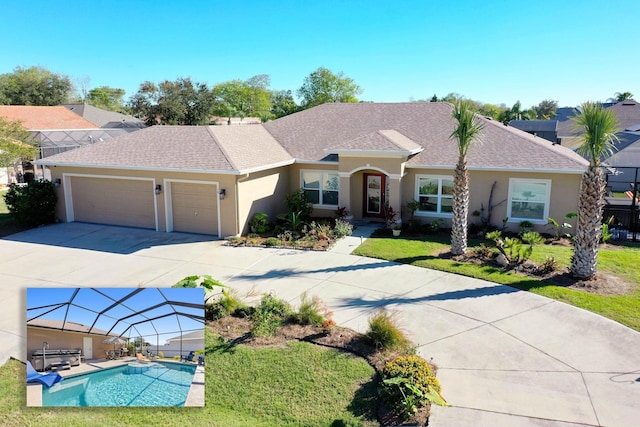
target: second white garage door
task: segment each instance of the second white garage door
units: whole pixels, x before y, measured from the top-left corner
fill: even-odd
[[[71,192],[73,200],[73,216],[75,221],[134,227],[156,229],[156,224],[153,181],[145,180],[99,178],[81,176],[72,176],[71,181]]]
[[[219,234],[218,227],[218,202],[217,185],[179,182],[171,182],[171,204],[173,224],[173,231],[217,235]]]

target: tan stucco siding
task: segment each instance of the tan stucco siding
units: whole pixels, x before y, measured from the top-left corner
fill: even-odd
[[[502,226],[503,219],[507,218],[509,194],[509,179],[521,179],[544,180],[550,181],[549,216],[561,222],[567,213],[577,211],[577,203],[579,191],[580,179],[580,174],[520,172],[486,171],[473,171],[469,172],[470,186],[469,224],[480,224],[480,219],[471,214],[475,211],[481,211],[482,206],[486,217],[491,188],[494,182],[496,183],[493,194],[492,203],[494,207],[491,216],[491,223],[496,226]],[[409,219],[409,213],[406,207],[406,203],[417,198],[416,183],[416,175],[453,176],[453,170],[415,169],[411,167],[402,182],[403,199],[402,203],[403,219]],[[415,217],[423,223],[428,223],[437,218],[443,219],[446,226],[450,226],[450,215],[441,215],[417,211]],[[518,231],[520,220],[512,220],[507,223],[509,231]],[[544,224],[535,224],[535,231],[549,232],[549,228]]]
[[[76,177],[99,177],[104,180],[111,177],[141,179],[148,179],[150,195],[153,199],[157,227],[158,231],[167,231],[167,223],[173,219],[166,213],[174,207],[172,201],[167,198],[167,187],[173,182],[209,183],[216,188],[215,192],[219,192],[222,188],[226,192],[224,200],[219,200],[219,212],[220,226],[218,231],[220,236],[234,235],[238,233],[236,202],[236,175],[178,172],[125,170],[120,169],[82,168],[59,166],[50,168],[52,180],[60,179],[62,183],[56,190],[58,198],[56,209],[56,217],[63,222],[78,220],[73,217],[74,210],[72,206],[67,206],[68,202],[73,199],[75,203],[83,204],[83,200],[76,201],[75,196],[71,190],[71,181]],[[156,196],[154,191],[155,185],[161,185],[162,191]],[[126,205],[126,201],[119,201],[122,206]],[[210,191],[211,197],[215,197],[214,191]]]
[[[365,157],[347,156],[341,155],[340,158],[339,168],[340,172],[354,173],[365,170],[380,172],[387,175],[402,175],[404,168],[405,157]]]
[[[270,222],[275,222],[277,215],[286,211],[285,196],[290,192],[291,184],[291,175],[289,167],[283,167],[266,171],[251,173],[248,177],[243,177],[238,180],[238,208],[239,228],[238,232],[243,234],[248,232],[248,224],[255,213],[259,212],[266,213]]]
[[[113,350],[113,344],[106,344],[101,341],[108,337],[92,335],[76,332],[57,331],[50,329],[45,329],[33,327],[27,327],[27,345],[26,354],[27,360],[31,360],[31,357],[34,351],[43,350],[43,343],[47,342],[49,346],[49,350],[58,349],[83,349],[84,343],[84,338],[88,337],[92,339],[92,347],[93,351],[92,358],[96,359],[105,358],[105,351]],[[115,347],[120,349],[120,346]]]

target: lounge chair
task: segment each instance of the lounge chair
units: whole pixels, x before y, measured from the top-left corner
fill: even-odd
[[[191,351],[187,356],[181,355],[181,361],[184,360],[184,361],[191,362],[193,359],[194,355],[194,351]]]
[[[150,362],[151,360],[144,357],[141,353],[137,353],[136,356],[138,361],[146,362]]]
[[[48,387],[50,387],[63,379],[58,373],[50,373],[42,374],[37,372],[33,367],[29,360],[25,363],[27,364],[26,381],[28,383],[39,383]]]

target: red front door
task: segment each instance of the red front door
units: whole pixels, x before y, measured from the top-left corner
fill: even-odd
[[[364,204],[363,211],[365,217],[377,217],[384,218],[384,206],[386,202],[386,176],[382,174],[364,173]]]

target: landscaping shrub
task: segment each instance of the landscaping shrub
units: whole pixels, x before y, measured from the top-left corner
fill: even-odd
[[[283,242],[279,239],[275,237],[270,237],[265,240],[264,245],[269,247],[280,246],[282,243]]]
[[[300,216],[303,221],[307,220],[310,217],[313,210],[313,205],[307,198],[302,187],[289,194],[285,195],[285,202],[287,209],[289,213],[294,213]]]
[[[162,351],[158,351],[158,356],[159,358],[163,358],[165,357],[163,352]]]
[[[224,306],[218,301],[206,304],[205,305],[205,319],[211,321],[217,320],[224,317],[228,314]]]
[[[304,325],[313,325],[319,327],[323,326],[323,324],[328,316],[328,311],[326,306],[317,295],[312,298],[310,300],[306,292],[301,295],[301,305],[294,317],[297,323]]]
[[[351,235],[353,231],[353,225],[346,221],[342,220],[338,219],[340,220],[336,220],[334,228],[334,234],[336,238],[340,238]]]
[[[380,311],[369,318],[369,329],[365,335],[376,348],[387,350],[392,350],[407,351],[410,347],[410,342],[403,332],[399,328],[396,323],[395,317],[387,311]]]
[[[276,329],[294,314],[289,304],[285,301],[268,294],[264,294],[260,303],[255,309],[252,315],[253,326],[251,332],[251,336],[271,336],[275,334]]]
[[[389,406],[398,413],[407,417],[417,412],[418,408],[424,406],[427,401],[441,405],[446,407],[446,402],[441,395],[441,386],[435,375],[435,370],[428,362],[417,356],[409,355],[396,358],[386,363],[381,375],[382,381],[382,397]]]
[[[257,212],[253,216],[249,223],[250,231],[253,233],[263,233],[267,232],[270,228],[267,213]]]
[[[11,185],[4,197],[8,209],[13,218],[20,224],[25,226],[32,227],[54,223],[55,221],[55,207],[57,199],[55,192],[55,188],[52,182],[44,180],[33,180],[25,186]]]
[[[222,289],[222,297],[217,301],[225,310],[227,314],[232,315],[241,307],[245,305],[237,296],[235,290],[231,289],[230,290]]]

